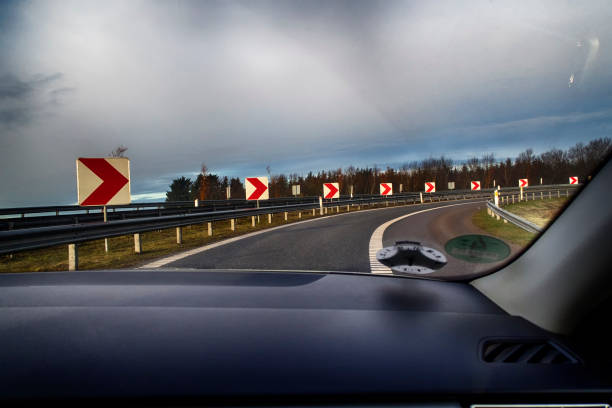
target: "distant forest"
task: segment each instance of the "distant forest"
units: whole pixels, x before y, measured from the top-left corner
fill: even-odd
[[[486,154],[481,157],[472,157],[463,162],[456,163],[444,156],[405,163],[400,169],[371,167],[365,168],[356,168],[352,166],[343,169],[309,172],[306,176],[295,174],[278,174],[269,176],[270,197],[287,197],[292,195],[292,185],[296,184],[301,186],[301,196],[317,196],[322,194],[322,184],[326,182],[339,182],[342,196],[350,194],[350,185],[354,186],[353,194],[378,194],[380,183],[393,183],[393,192],[398,194],[401,183],[404,191],[423,191],[425,181],[435,181],[437,191],[447,190],[449,180],[455,183],[455,189],[468,189],[472,180],[482,181],[482,188],[492,188],[494,182],[502,187],[517,186],[519,178],[528,178],[530,185],[539,184],[542,177],[543,184],[567,184],[569,176],[578,176],[581,184],[589,177],[600,162],[612,152],[612,140],[606,137],[592,140],[588,144],[578,143],[567,150],[553,149],[538,155],[534,154],[533,149],[527,149],[515,158],[498,159],[492,154]],[[166,195],[166,201],[209,200],[220,200],[226,198],[226,188],[230,186],[231,198],[242,199],[246,197],[242,179],[224,177],[204,172],[193,181],[185,176],[173,180]]]

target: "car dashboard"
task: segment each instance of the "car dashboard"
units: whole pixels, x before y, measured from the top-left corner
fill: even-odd
[[[0,398],[6,402],[112,403],[167,405],[319,406],[323,405],[466,406],[477,404],[609,404],[612,396],[611,366],[605,362],[587,359],[566,339],[543,330],[519,317],[509,315],[468,284],[365,274],[171,270],[9,274],[0,277]]]

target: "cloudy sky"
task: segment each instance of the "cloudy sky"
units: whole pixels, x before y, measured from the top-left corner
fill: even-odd
[[[166,190],[171,179],[181,175],[193,176],[204,161],[212,172],[238,177],[264,175],[268,164],[275,173],[370,165],[392,165],[443,154],[458,160],[492,151],[499,157],[513,156],[530,146],[537,152],[612,135],[612,4],[609,0],[581,2],[560,0],[544,1],[323,1],[61,1],[2,1],[0,5],[0,207],[75,203],[76,199],[75,158],[104,156],[121,143],[129,148],[133,198],[155,197]]]

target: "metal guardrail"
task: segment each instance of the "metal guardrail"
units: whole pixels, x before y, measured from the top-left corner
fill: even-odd
[[[532,233],[538,233],[542,231],[542,228],[531,222],[519,216],[505,210],[497,206],[491,201],[487,201],[487,207],[495,214],[504,219],[525,230]]]
[[[285,212],[320,209],[319,203],[307,203],[244,209],[237,209],[141,218],[82,224],[74,224],[0,231],[0,254],[7,254],[65,244],[75,244],[99,239],[185,226],[209,222]],[[365,206],[376,204],[390,203],[416,204],[421,202],[419,196],[397,196],[387,197],[376,196],[376,197],[323,202],[323,208]],[[456,194],[454,199],[488,198],[489,194]],[[450,196],[444,197],[431,197],[423,202],[433,202],[451,200]]]

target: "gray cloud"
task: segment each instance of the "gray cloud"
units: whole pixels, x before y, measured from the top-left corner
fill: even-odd
[[[150,2],[37,1],[15,4],[10,14],[16,21],[5,35],[0,53],[6,86],[0,78],[0,121],[9,127],[0,128],[1,174],[15,171],[15,176],[0,180],[1,205],[75,201],[74,160],[80,156],[102,156],[121,143],[129,147],[134,193],[141,194],[163,190],[173,176],[196,171],[204,160],[212,170],[239,176],[265,173],[267,163],[276,171],[303,171],[363,164],[409,161],[434,154],[458,155],[494,151],[510,154],[536,145],[544,147],[609,135],[612,117],[596,115],[612,108],[612,56],[610,52],[612,7],[607,0],[583,4],[561,1],[531,3],[487,1],[466,3],[415,1],[320,1]],[[39,183],[37,194],[22,191],[21,186]],[[576,43],[590,44],[598,38],[597,53]],[[39,72],[62,72],[61,77],[39,76]],[[575,70],[577,83],[568,88],[568,78]]]

